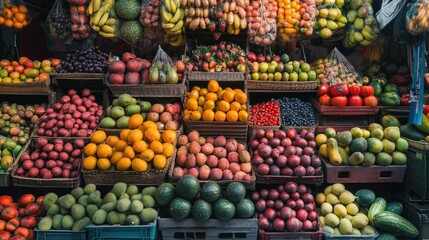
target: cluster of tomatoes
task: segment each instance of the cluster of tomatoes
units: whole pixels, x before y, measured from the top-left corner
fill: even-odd
[[[339,107],[348,105],[349,106],[378,106],[378,101],[374,94],[374,88],[371,86],[367,86],[349,85],[345,83],[340,83],[335,85],[330,86],[326,84],[320,85],[318,89],[319,101],[320,104],[326,106],[339,106]]]
[[[271,100],[271,101],[264,102],[253,105],[250,109],[250,119],[249,124],[253,126],[279,126],[280,124],[279,117],[280,113],[279,106],[278,102],[276,101]]]

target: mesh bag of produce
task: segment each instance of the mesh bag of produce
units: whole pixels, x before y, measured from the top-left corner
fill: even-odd
[[[300,31],[303,35],[303,36],[308,37],[312,36],[313,32],[314,32],[313,28],[317,20],[317,16],[318,12],[315,1],[313,0],[301,0],[301,5],[300,10],[301,20],[299,21]]]
[[[424,32],[429,30],[429,0],[418,0],[413,3],[409,9],[406,14],[406,28],[409,33],[415,36],[416,35],[422,34]]]
[[[172,83],[176,82],[177,83],[178,78],[177,71],[173,68],[173,64],[172,60],[168,55],[161,47],[159,44],[158,50],[153,60],[152,66],[151,66],[149,74],[149,79],[150,83]]]
[[[340,83],[345,83],[349,84],[356,83],[362,83],[362,80],[356,70],[343,54],[336,48],[327,56],[328,62],[329,63],[325,63],[324,74],[328,84],[333,85]]]
[[[380,32],[380,28],[378,23],[374,15],[374,12],[372,6],[369,2],[364,2],[356,9],[352,9],[348,11],[347,16],[349,23],[346,34],[344,40],[344,46],[349,48],[355,46],[359,44],[365,46],[373,44],[377,39]]]
[[[0,26],[3,26],[9,29],[20,30],[28,25],[32,19],[24,1],[20,0],[5,0],[0,2],[0,16],[4,20],[0,24]]]
[[[300,9],[300,0],[291,0],[289,4],[286,0],[281,0],[277,2],[279,6],[278,9],[277,18],[278,34],[279,40],[287,42],[292,41],[297,41],[301,36],[299,23],[301,18]]]
[[[91,29],[88,23],[89,22],[89,18],[86,14],[86,7],[83,5],[74,5],[78,3],[78,2],[70,0],[70,9],[71,23],[72,21],[71,27],[72,35],[73,39],[77,40],[81,40],[89,38],[91,33]]]
[[[73,39],[71,39],[70,16],[68,11],[63,5],[62,0],[56,0],[50,12],[47,17],[48,28],[51,39],[60,40],[65,42],[69,42]]]
[[[406,27],[406,18],[407,10],[411,7],[411,3],[409,3],[403,7],[395,18],[394,21],[393,33],[394,41],[401,44],[406,44],[410,43],[412,36],[408,31]]]
[[[146,30],[147,29],[151,29],[158,28],[160,25],[160,18],[159,20],[160,12],[160,1],[158,0],[143,0],[141,5],[140,12],[140,21]]]
[[[264,46],[271,45],[276,38],[277,34],[277,28],[275,16],[271,18],[273,11],[269,10],[277,6],[277,4],[275,1],[265,0],[260,1],[253,1],[251,5],[252,9],[251,14],[253,15],[248,16],[248,33],[249,41],[255,44]],[[255,10],[259,8],[259,11]]]
[[[334,4],[327,4],[318,6],[318,11],[317,22],[314,26],[315,34],[325,39],[329,38],[340,30],[345,27],[347,23],[347,19],[342,13],[341,9]]]

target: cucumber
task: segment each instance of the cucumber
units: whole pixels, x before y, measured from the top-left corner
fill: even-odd
[[[378,240],[397,240],[396,236],[392,235],[394,234],[386,233],[380,233],[380,235],[375,239]]]
[[[401,136],[407,138],[418,141],[426,139],[424,138],[427,136],[413,125],[409,124],[405,124],[407,125],[402,125],[400,128],[400,132]]]
[[[380,197],[377,197],[374,202],[370,207],[368,211],[368,218],[372,226],[373,224],[374,226],[374,217],[379,213],[385,210],[387,203],[385,199]]]
[[[385,211],[387,211],[395,213],[399,215],[401,215],[403,210],[403,204],[399,202],[395,201],[392,201],[387,203]]]
[[[374,218],[374,223],[377,228],[384,230],[396,236],[403,236],[407,238],[413,239],[419,236],[419,232],[415,226],[410,222],[398,214],[386,211],[379,212]]]

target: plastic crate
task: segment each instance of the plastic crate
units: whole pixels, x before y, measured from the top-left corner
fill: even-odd
[[[407,168],[405,178],[405,186],[407,198],[412,196],[422,200],[429,199],[429,163],[426,161],[429,161],[428,154],[429,152],[425,151],[420,151],[410,147],[406,153],[407,157]]]
[[[110,226],[112,225],[99,225],[101,226],[93,225],[89,225],[85,228],[88,232],[88,239],[91,240],[114,240],[112,239],[119,240],[133,239],[148,240],[155,240],[157,233],[157,219],[155,221],[146,225],[126,225],[122,226],[118,225]]]
[[[282,239],[287,240],[321,240],[323,237],[323,229],[321,224],[319,221],[317,230],[302,232],[273,232],[265,231],[262,229],[259,230],[259,239],[262,240],[278,240]]]
[[[416,226],[419,232],[419,236],[418,239],[429,239],[429,203],[420,203],[416,202],[414,203],[406,201],[404,205],[404,209],[403,216],[408,220],[415,226]]]
[[[179,221],[171,218],[159,218],[159,228],[162,234],[162,240],[177,240],[198,239],[205,240],[228,239],[256,240],[258,236],[258,227],[257,225],[258,221],[256,217],[249,219],[233,219],[229,221],[223,221],[216,219],[210,219],[203,223],[197,221],[193,219],[187,219]]]
[[[324,233],[324,239],[327,240],[375,240],[378,236],[380,234],[376,233],[375,233],[371,235],[343,235],[337,236],[339,235],[333,235],[326,233]]]
[[[54,230],[44,231],[38,230],[36,227],[35,231],[37,240],[59,240],[57,239],[66,240],[83,240],[87,239],[86,236],[86,231],[74,232],[76,231],[66,230]]]

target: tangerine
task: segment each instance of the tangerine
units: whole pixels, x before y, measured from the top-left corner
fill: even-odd
[[[132,129],[134,130],[130,131],[127,137],[127,139],[128,143],[133,144],[137,141],[140,140],[142,140],[144,135],[142,131],[138,129]]]
[[[152,150],[148,148],[148,149],[145,150],[140,154],[139,158],[140,158],[146,161],[147,162],[149,162],[153,160],[155,154]]]
[[[159,141],[154,141],[152,142],[151,142],[149,146],[151,150],[155,153],[162,153],[163,149],[162,143]]]
[[[102,130],[98,130],[94,132],[93,133],[90,138],[90,140],[92,143],[99,144],[105,141],[107,137],[105,132]]]
[[[186,109],[188,109],[192,111],[196,111],[198,108],[198,103],[196,99],[191,98],[187,100],[185,104]]]
[[[176,140],[177,136],[175,131],[171,130],[165,130],[161,135],[162,139],[164,143],[174,143]]]
[[[161,135],[160,133],[157,129],[153,128],[148,128],[150,129],[147,129],[144,133],[145,138],[150,142],[157,140],[159,141],[161,139]]]
[[[206,121],[213,121],[215,117],[215,112],[214,114],[213,110],[208,109],[204,111],[202,117],[203,120]]]
[[[123,129],[122,131],[121,129],[120,135],[120,139],[124,141],[127,141],[129,132],[131,132],[131,129]]]
[[[120,171],[125,171],[129,169],[131,165],[131,160],[129,158],[125,157],[122,158],[118,161],[116,165],[116,169]]]
[[[83,160],[82,165],[82,166],[84,170],[94,170],[96,168],[97,164],[97,158],[94,157],[94,156],[91,156],[87,157]]]
[[[97,161],[97,165],[98,169],[103,170],[109,170],[111,166],[111,161],[110,163],[109,159],[105,158],[99,158]]]
[[[220,111],[216,111],[214,118],[215,118],[215,121],[224,122],[226,119],[226,114],[224,112]]]
[[[110,145],[108,146],[114,147],[117,142],[119,139],[119,137],[114,135],[111,135],[107,137],[106,140],[106,144]]]
[[[239,111],[238,114],[238,118],[240,122],[247,122],[248,120],[248,113],[245,111]]]
[[[133,147],[134,151],[140,153],[144,151],[144,150],[148,148],[148,144],[143,140],[139,140],[135,142],[134,141]]]
[[[230,122],[236,122],[238,119],[238,113],[235,111],[228,111],[226,115],[227,117],[227,121]]]
[[[153,160],[153,164],[156,169],[161,170],[165,168],[167,164],[167,161],[165,156],[163,155],[158,154],[156,155],[155,155]]]
[[[217,110],[225,112],[228,112],[230,109],[230,105],[227,101],[223,100],[222,100],[218,103]]]
[[[163,148],[162,155],[166,156],[167,158],[172,156],[174,154],[175,148],[173,144],[169,143],[164,143],[162,144]]]
[[[87,156],[95,156],[95,155],[97,152],[97,145],[94,143],[90,143],[86,145],[84,150],[84,154]]]
[[[219,83],[215,80],[210,80],[208,84],[208,87],[207,87],[209,91],[214,93],[218,91],[219,89]]]
[[[215,102],[219,99],[217,94],[215,93],[210,92],[208,93],[207,93],[205,97],[207,101],[208,100],[213,100]]]
[[[124,141],[122,140],[118,140],[115,144],[114,148],[116,149],[114,150],[120,151],[124,151],[125,147],[129,145]]]
[[[132,160],[132,167],[133,171],[139,172],[143,172],[147,170],[147,162],[139,158],[136,158]]]
[[[127,146],[124,150],[124,157],[130,158],[131,159],[135,157],[135,153],[133,147],[129,146]]]
[[[143,116],[140,114],[135,114],[131,116],[128,123],[128,127],[131,129],[136,129],[138,128],[143,124],[144,120]]]
[[[110,158],[108,157],[112,156],[113,150],[109,145],[105,144],[100,144],[97,148],[97,156],[100,158]]]
[[[124,157],[124,153],[123,152],[119,152],[117,151],[116,153],[115,151],[110,159],[111,163],[114,165],[116,165],[119,160]]]

